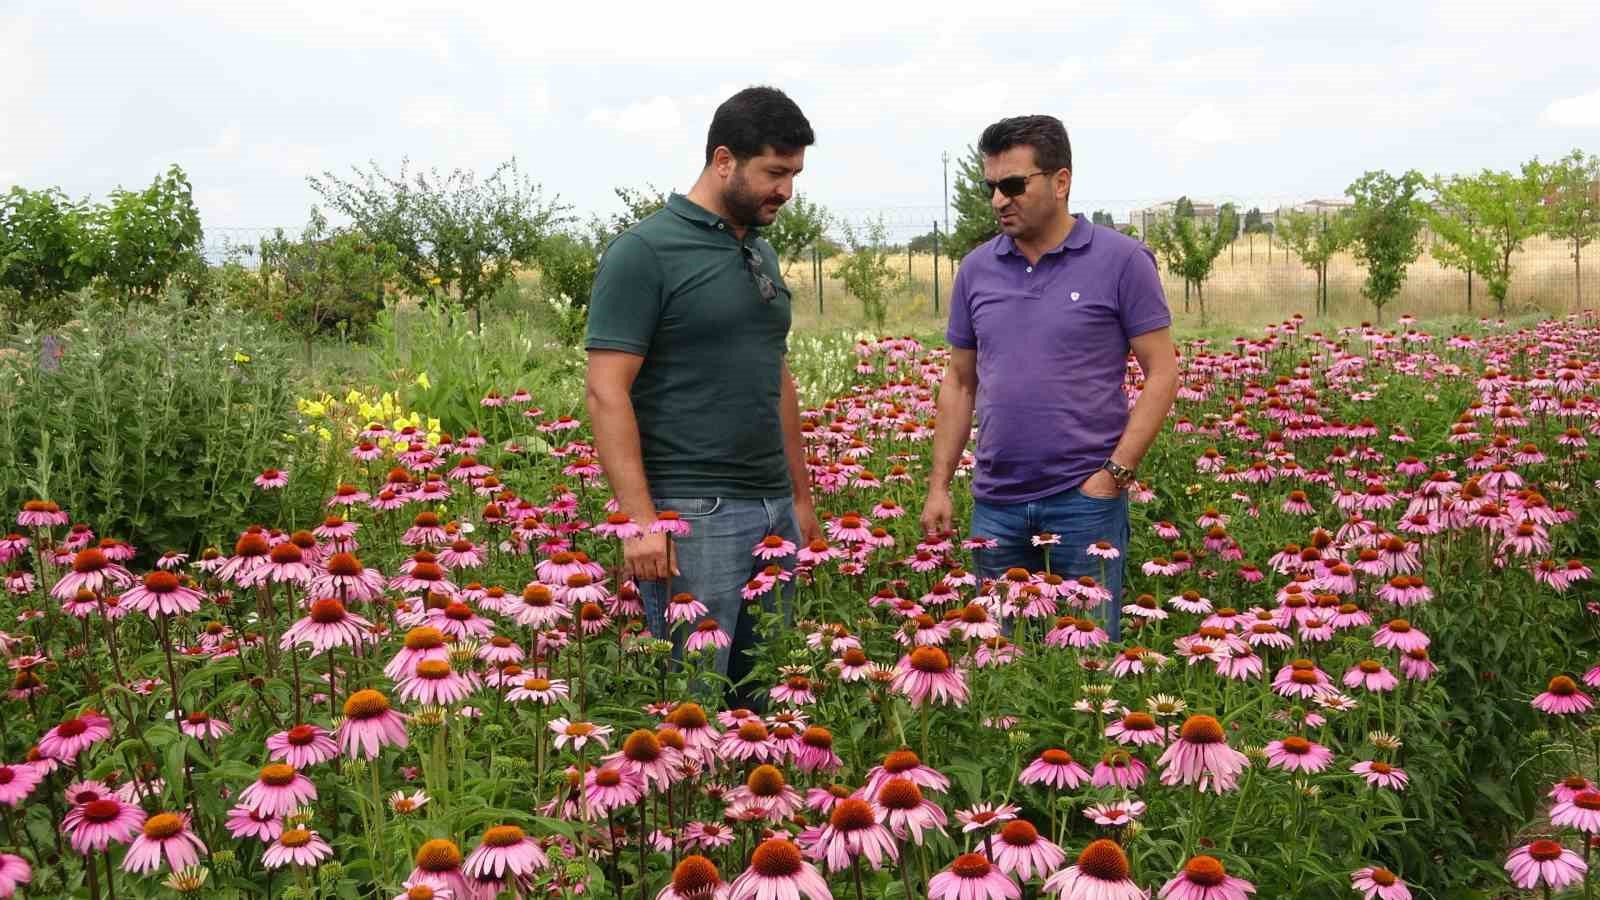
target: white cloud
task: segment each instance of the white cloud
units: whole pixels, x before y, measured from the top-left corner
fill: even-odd
[[[677,101],[670,97],[657,96],[618,107],[602,107],[591,110],[587,117],[587,123],[627,136],[638,137],[656,137],[677,136],[684,128],[684,118]]]
[[[1600,88],[1587,93],[1553,101],[1544,109],[1543,120],[1554,125],[1579,128],[1600,127]]]

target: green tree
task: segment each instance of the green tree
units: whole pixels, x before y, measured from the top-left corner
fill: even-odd
[[[952,204],[957,216],[951,232],[941,240],[941,249],[946,255],[959,259],[978,246],[999,234],[998,222],[992,203],[992,195],[986,186],[982,154],[974,147],[969,146],[967,154],[959,160]]]
[[[48,325],[58,324],[69,308],[59,298],[86,286],[94,272],[80,252],[83,246],[87,202],[71,200],[56,188],[31,191],[17,185],[0,197],[0,292],[15,297],[14,318],[29,317]]]
[[[1149,244],[1169,269],[1183,278],[1185,287],[1185,311],[1189,311],[1189,302],[1191,287],[1199,306],[1202,326],[1206,323],[1207,313],[1204,302],[1203,287],[1218,257],[1229,241],[1228,235],[1236,233],[1238,225],[1236,212],[1230,204],[1220,209],[1217,224],[1179,216],[1161,219],[1150,226]]]
[[[1303,264],[1317,275],[1316,307],[1319,314],[1326,314],[1328,306],[1328,265],[1333,256],[1348,247],[1353,237],[1349,213],[1341,212],[1331,215],[1289,210],[1280,220],[1277,235],[1286,247],[1297,255]]]
[[[1543,230],[1544,167],[1536,160],[1524,165],[1520,173],[1484,170],[1479,175],[1436,179],[1432,184],[1444,212],[1427,211],[1428,222],[1442,241],[1434,246],[1434,256],[1447,266],[1464,269],[1483,278],[1502,315],[1513,271],[1512,256],[1528,238]]]
[[[1426,214],[1417,196],[1425,188],[1427,181],[1418,171],[1410,170],[1398,177],[1384,171],[1368,171],[1346,188],[1345,193],[1353,199],[1352,244],[1356,258],[1368,273],[1362,292],[1373,304],[1380,322],[1383,307],[1395,297],[1403,286],[1408,267],[1420,254],[1419,234]]]
[[[807,201],[803,195],[795,195],[781,209],[773,223],[762,230],[762,235],[771,245],[784,265],[784,275],[803,254],[824,236],[833,218],[826,208],[819,204]]]
[[[1245,213],[1243,221],[1243,233],[1248,234],[1262,233],[1272,231],[1271,226],[1264,222],[1263,214],[1259,207],[1253,207]]]
[[[1102,225],[1108,227],[1115,227],[1115,222],[1113,216],[1108,211],[1100,210],[1096,210],[1091,215],[1091,223],[1098,225]]]
[[[315,336],[335,334],[354,339],[364,338],[385,302],[387,282],[396,276],[398,257],[393,248],[350,228],[330,228],[322,212],[313,206],[308,224],[299,241],[286,237],[282,229],[261,242],[260,253],[263,279],[279,296],[267,304],[271,313],[301,338],[309,361]]]
[[[1174,205],[1173,217],[1192,220],[1195,218],[1195,212],[1192,201],[1185,195],[1178,198]]]
[[[1225,246],[1238,238],[1240,232],[1241,220],[1236,205],[1231,202],[1226,202],[1219,208],[1218,225],[1218,233],[1223,240]]]
[[[1575,148],[1571,153],[1543,167],[1545,215],[1545,233],[1554,239],[1570,244],[1574,262],[1575,284],[1575,310],[1583,308],[1583,291],[1581,257],[1583,248],[1600,237],[1600,156],[1586,154]]]
[[[143,191],[113,190],[103,204],[96,205],[87,217],[83,242],[77,257],[120,296],[150,298],[163,291],[172,277],[185,268],[199,265],[203,232],[188,178],[180,167],[172,165]]]
[[[859,231],[847,222],[843,226],[849,252],[835,271],[848,291],[862,303],[868,320],[881,331],[886,325],[889,292],[900,276],[898,268],[890,264],[886,239],[887,231],[881,217],[867,222],[863,231]]]
[[[411,174],[406,160],[397,176],[388,176],[373,162],[368,170],[353,166],[354,176],[347,181],[329,172],[309,178],[310,185],[330,207],[346,216],[373,241],[388,243],[398,254],[400,275],[408,287],[429,301],[453,297],[473,312],[475,324],[481,327],[481,305],[513,277],[517,268],[534,262],[543,241],[567,219],[565,206],[544,199],[541,187],[522,174],[513,158],[481,180],[472,172],[458,169],[442,175],[437,169]]]
[[[606,220],[592,215],[590,221],[591,241],[597,251],[602,251],[614,238],[655,212],[665,207],[668,195],[649,183],[645,188],[616,187],[612,190],[624,208],[622,213],[614,213]]]

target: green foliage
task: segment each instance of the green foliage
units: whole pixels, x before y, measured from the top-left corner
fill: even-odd
[[[1570,154],[1542,167],[1545,202],[1545,233],[1554,239],[1570,244],[1574,263],[1576,293],[1575,308],[1582,308],[1582,249],[1600,237],[1600,156],[1587,154],[1575,148]]]
[[[848,291],[862,303],[868,319],[876,329],[882,330],[886,324],[888,299],[891,289],[901,276],[899,269],[889,262],[890,253],[886,245],[886,228],[881,217],[868,222],[863,235],[847,222],[844,226],[849,252],[836,271]]]
[[[181,168],[174,164],[142,191],[113,190],[106,203],[95,206],[88,216],[81,249],[76,255],[119,297],[156,298],[176,273],[202,265],[199,254],[203,233],[190,182]]]
[[[1372,302],[1380,320],[1383,307],[1397,295],[1404,283],[1408,267],[1420,254],[1419,235],[1426,211],[1417,197],[1426,185],[1426,179],[1413,169],[1398,177],[1384,171],[1368,171],[1347,188],[1345,193],[1354,200],[1352,245],[1357,259],[1368,271],[1362,293]]]
[[[621,214],[614,213],[606,220],[591,216],[590,225],[594,245],[602,251],[614,238],[666,206],[668,196],[652,184],[642,189],[623,187],[614,187],[614,193],[625,209]]]
[[[334,334],[355,339],[363,338],[386,301],[386,283],[397,276],[398,258],[393,248],[352,229],[330,229],[323,214],[313,206],[309,222],[300,240],[290,240],[280,228],[273,237],[261,241],[262,283],[277,295],[267,297],[270,312],[310,346],[313,336]]]
[[[998,234],[998,221],[992,203],[992,195],[985,183],[982,154],[974,147],[969,147],[968,152],[958,163],[952,203],[957,218],[947,241],[941,241],[945,255],[958,259]]]
[[[1111,213],[1103,210],[1096,210],[1091,215],[1091,222],[1096,225],[1102,225],[1108,227],[1115,227],[1115,221]]]
[[[1158,220],[1150,225],[1147,242],[1168,268],[1184,279],[1186,311],[1190,289],[1194,291],[1199,304],[1202,326],[1207,319],[1202,288],[1218,257],[1237,229],[1237,214],[1230,203],[1220,210],[1218,223],[1176,215]]]
[[[94,271],[77,254],[83,244],[88,208],[86,202],[71,200],[56,188],[32,191],[16,186],[0,198],[0,287],[14,291],[26,307],[33,307],[37,302],[81,289],[87,285]]]
[[[796,195],[782,207],[774,222],[762,230],[762,235],[771,245],[784,265],[784,273],[822,238],[831,224],[833,218],[826,208],[819,204],[808,201],[801,195]]]
[[[1317,304],[1319,313],[1327,312],[1327,269],[1331,258],[1348,247],[1353,237],[1351,216],[1345,211],[1331,216],[1291,210],[1280,217],[1277,235],[1286,247],[1297,255],[1305,266],[1313,270],[1317,276]]]
[[[547,238],[540,247],[537,262],[541,277],[540,282],[546,300],[565,297],[582,306],[587,306],[598,266],[598,259],[594,245],[579,237],[566,233],[556,233]]]
[[[1274,230],[1272,224],[1265,222],[1262,212],[1259,207],[1253,207],[1244,214],[1242,231],[1246,234],[1265,233],[1270,233]]]
[[[1443,265],[1483,277],[1502,314],[1513,269],[1510,256],[1530,237],[1543,230],[1544,167],[1536,160],[1525,165],[1521,174],[1485,170],[1477,175],[1434,179],[1430,185],[1437,194],[1438,209],[1426,208],[1427,222],[1439,239],[1431,253]]]
[[[1173,215],[1175,218],[1192,220],[1196,217],[1192,201],[1185,195],[1178,198],[1174,205]]]
[[[53,337],[63,348],[55,366],[39,365],[44,337],[30,325],[18,330],[11,353],[0,357],[0,375],[11,388],[0,408],[0,502],[11,508],[34,496],[53,498],[103,535],[134,536],[146,551],[199,547],[239,521],[275,521],[281,500],[265,496],[250,482],[265,467],[283,467],[315,494],[313,461],[292,438],[298,431],[288,367],[293,352],[266,324],[231,307],[188,307],[172,298],[127,308],[105,300],[81,309],[79,318]]]
[[[388,176],[373,162],[367,171],[354,166],[354,176],[347,181],[329,172],[308,179],[311,186],[331,208],[347,216],[370,240],[394,247],[400,276],[411,291],[434,302],[452,296],[474,313],[512,277],[518,267],[533,263],[543,242],[565,219],[565,207],[544,199],[541,187],[522,174],[514,159],[503,163],[481,181],[470,171],[456,169],[445,175],[437,171],[410,173],[409,162],[403,162],[398,176]]]
[[[908,249],[914,253],[932,253],[939,242],[939,237],[936,232],[930,230],[911,239],[908,243]]]

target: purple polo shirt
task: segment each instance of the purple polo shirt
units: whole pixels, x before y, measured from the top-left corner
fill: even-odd
[[[1018,503],[1049,496],[1080,485],[1109,458],[1127,425],[1130,410],[1123,389],[1130,338],[1171,325],[1171,320],[1153,255],[1142,242],[1078,216],[1066,239],[1031,265],[1004,233],[975,249],[962,260],[952,288],[947,338],[951,347],[976,350],[978,375],[975,498],[990,503]]]

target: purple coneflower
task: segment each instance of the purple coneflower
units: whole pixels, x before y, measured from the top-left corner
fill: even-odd
[[[1149,892],[1140,888],[1132,879],[1130,865],[1124,852],[1116,842],[1106,839],[1092,841],[1080,854],[1075,864],[1054,874],[1044,882],[1043,888],[1047,892],[1060,894],[1062,900],[1148,900]]]
[[[1165,885],[1158,894],[1161,900],[1237,900],[1247,900],[1247,895],[1255,892],[1254,885],[1242,879],[1229,875],[1220,861],[1211,856],[1197,855],[1189,860],[1180,872]]]
[[[290,865],[313,867],[332,855],[332,848],[315,831],[302,828],[284,829],[273,844],[265,850],[262,857],[262,865],[269,869]]]
[[[136,874],[153,872],[159,869],[164,861],[174,871],[198,864],[201,853],[206,852],[206,845],[190,830],[190,815],[186,812],[163,812],[151,816],[144,822],[141,833],[135,838],[124,857],[122,866],[125,871]]]
[[[70,763],[85,749],[109,737],[111,733],[111,721],[93,710],[87,710],[80,715],[65,719],[49,730],[38,742],[39,753],[46,757]]]
[[[385,746],[407,747],[408,743],[404,716],[392,709],[387,697],[375,690],[363,689],[352,693],[344,703],[345,721],[338,726],[337,737],[340,747],[344,754],[353,758],[375,759]]]
[[[749,868],[732,883],[729,894],[730,900],[799,900],[802,896],[811,900],[832,900],[832,895],[825,880],[812,864],[806,862],[799,848],[787,838],[777,837],[762,842],[752,854]]]
[[[1073,789],[1090,780],[1089,772],[1073,759],[1072,755],[1063,749],[1051,748],[1044,751],[1020,773],[1018,781],[1023,784],[1043,784],[1059,790]]]
[[[1158,763],[1164,768],[1161,781],[1165,784],[1197,784],[1200,791],[1211,790],[1218,794],[1234,788],[1239,774],[1249,765],[1248,757],[1227,745],[1223,728],[1214,717],[1203,715],[1192,715],[1183,723],[1177,740],[1167,748]]]
[[[283,821],[281,817],[273,815],[264,815],[253,810],[248,806],[240,804],[231,808],[224,824],[230,834],[236,839],[253,838],[265,843],[276,841],[283,831]]]
[[[82,855],[104,851],[111,842],[129,843],[146,821],[146,815],[137,805],[108,796],[74,806],[63,818],[61,828],[68,835],[71,846]]]
[[[1547,690],[1534,697],[1531,702],[1536,709],[1551,715],[1571,715],[1585,712],[1593,706],[1593,700],[1580,690],[1573,679],[1565,675],[1559,675],[1552,678],[1547,685]]]
[[[1542,884],[1552,890],[1560,890],[1583,879],[1589,868],[1580,855],[1553,840],[1540,839],[1518,848],[1510,854],[1504,866],[1514,885],[1521,889],[1530,890]]]

